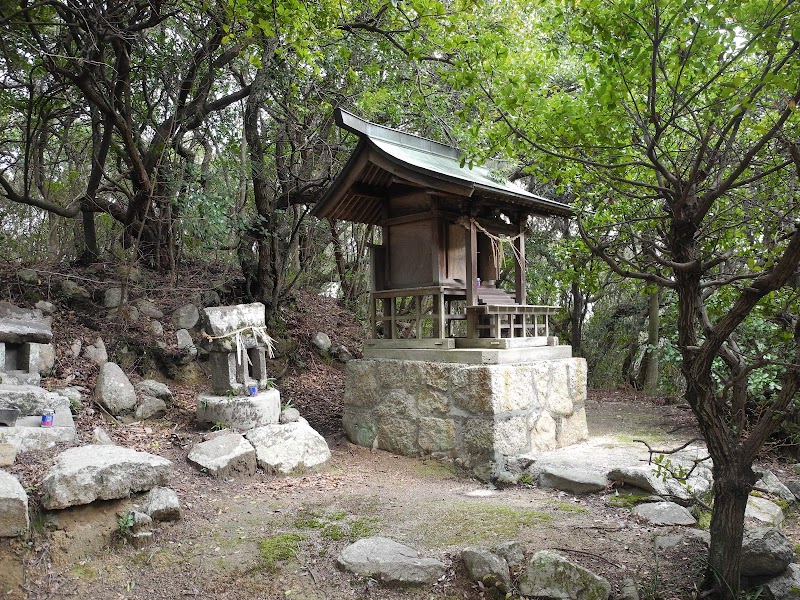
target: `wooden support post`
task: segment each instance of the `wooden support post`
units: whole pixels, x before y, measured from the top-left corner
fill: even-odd
[[[474,223],[470,219],[469,226],[469,230],[466,236],[465,250],[466,254],[466,306],[471,307],[477,305],[477,292],[476,288],[477,270],[477,231]],[[467,310],[467,318],[468,338],[474,338],[479,337],[477,329],[477,317],[474,312]]]
[[[519,236],[514,240],[515,254],[515,299],[517,304],[523,305],[527,304],[526,275],[525,246],[525,217],[521,217],[519,227]]]
[[[372,334],[373,339],[377,339],[376,306],[377,300],[372,292],[370,295],[369,310],[369,317],[371,326]]]

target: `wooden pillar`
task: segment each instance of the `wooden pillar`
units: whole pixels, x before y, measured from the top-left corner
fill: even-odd
[[[525,248],[525,240],[524,236],[525,228],[525,218],[521,217],[519,227],[519,235],[514,242],[515,252],[515,299],[517,304],[523,305],[527,304],[526,275]]]
[[[469,230],[465,236],[466,270],[466,281],[467,331],[467,338],[478,338],[477,329],[477,317],[474,311],[470,311],[469,307],[477,305],[477,291],[476,287],[477,269],[477,231],[474,223],[470,220],[469,225]]]

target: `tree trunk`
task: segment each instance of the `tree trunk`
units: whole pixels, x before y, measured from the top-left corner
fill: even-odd
[[[711,541],[708,566],[704,588],[715,590],[715,598],[727,600],[739,599],[741,559],[741,550],[744,527],[744,515],[749,494],[756,479],[750,465],[743,461],[736,452],[726,456],[714,456],[714,508],[710,527]]]
[[[658,385],[659,363],[658,353],[660,322],[659,309],[660,311],[660,290],[657,289],[649,294],[648,315],[648,347],[646,351],[646,358],[644,374],[644,389],[647,394],[654,395],[657,393]]]
[[[582,340],[582,324],[584,308],[584,298],[578,282],[574,281],[571,286],[572,304],[572,310],[570,314],[570,323],[571,343],[573,351],[573,356],[582,356],[582,350],[581,346]]]
[[[94,216],[94,212],[90,210],[82,210],[83,249],[79,258],[79,262],[86,264],[95,263],[98,259],[100,254],[97,239],[97,235]]]

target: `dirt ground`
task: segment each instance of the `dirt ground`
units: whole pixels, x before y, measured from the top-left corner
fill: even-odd
[[[327,331],[335,344],[345,344],[357,358],[364,327],[330,300],[299,292],[286,307],[278,357],[272,365],[284,403],[289,400],[327,439],[333,456],[320,470],[283,478],[259,471],[253,478],[218,481],[194,470],[185,459],[192,444],[204,439],[194,422],[194,397],[209,385],[202,361],[179,368],[168,367],[171,342],[160,356],[141,351],[152,346],[140,324],[105,319],[97,307],[104,288],[112,285],[113,265],[102,265],[79,275],[78,281],[92,289],[93,301],[66,304],[54,292],[58,278],[75,277],[75,272],[42,271],[39,288],[21,287],[10,272],[0,272],[0,298],[25,306],[40,298],[56,302],[58,309],[53,324],[57,367],[44,386],[83,385],[87,399],[75,415],[80,443],[88,443],[94,426],[103,425],[116,443],[164,456],[175,462],[171,486],[178,494],[184,511],[181,521],[157,525],[153,543],[138,549],[119,536],[119,517],[135,507],[141,496],[51,512],[39,512],[39,483],[60,448],[23,454],[10,469],[29,491],[33,520],[30,540],[0,540],[0,598],[169,599],[173,598],[420,599],[492,598],[492,594],[466,579],[457,555],[465,547],[518,539],[528,553],[552,548],[608,579],[617,594],[625,578],[636,580],[642,599],[678,600],[693,597],[694,582],[703,567],[704,546],[692,536],[685,536],[672,548],[656,550],[656,539],[678,533],[678,529],[653,527],[637,521],[626,507],[619,507],[615,490],[579,497],[526,484],[497,490],[456,471],[451,464],[397,456],[350,445],[340,432],[344,378],[340,364],[319,356],[308,343],[316,331]],[[133,381],[149,376],[167,380],[176,397],[165,418],[126,425],[108,423],[89,399],[98,367],[68,352],[75,339],[89,344],[102,335],[112,357],[124,367]],[[655,447],[669,447],[695,437],[689,410],[627,391],[594,391],[586,404],[590,433],[629,442],[641,438]],[[366,535],[382,535],[412,546],[449,564],[448,574],[432,587],[397,589],[341,572],[335,558],[348,543]],[[174,286],[151,278],[132,287],[134,297],[148,297],[167,313],[214,279],[226,280],[227,274],[198,270]],[[783,527],[794,543],[800,542],[796,518]],[[776,459],[765,463],[780,475],[788,475],[788,466]],[[223,304],[238,301],[233,291],[223,295]],[[174,336],[165,317],[165,341]],[[284,542],[288,549],[283,560],[277,542]]]
[[[26,574],[18,589],[3,589],[9,598],[197,598],[410,599],[491,597],[464,577],[457,555],[464,547],[518,539],[528,552],[553,548],[607,578],[617,593],[626,577],[638,582],[643,598],[691,598],[694,579],[702,569],[703,546],[692,538],[684,538],[675,548],[655,551],[654,538],[677,533],[677,529],[652,527],[636,521],[628,509],[605,504],[615,491],[582,497],[525,485],[496,489],[454,472],[448,463],[402,457],[354,446],[337,435],[328,438],[334,457],[322,470],[298,476],[278,477],[260,472],[251,478],[219,482],[197,472],[185,461],[188,445],[202,434],[194,433],[178,438],[164,432],[164,443],[154,444],[152,432],[148,450],[176,461],[176,472],[171,482],[185,508],[180,522],[158,526],[154,543],[138,550],[116,536],[117,518],[137,502],[137,498],[52,512],[36,520],[34,542],[6,545],[24,558]],[[379,534],[403,542],[449,563],[448,575],[433,587],[391,590],[369,579],[356,578],[336,568],[336,558],[344,546],[364,534]],[[593,392],[587,406],[592,434],[618,436],[621,442],[640,437],[664,444],[686,438],[668,432],[688,421],[686,411],[630,396]],[[295,557],[269,565],[270,554],[261,555],[260,544],[282,535],[297,536]],[[131,425],[130,436],[142,425]]]

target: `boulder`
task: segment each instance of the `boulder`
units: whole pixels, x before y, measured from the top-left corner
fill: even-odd
[[[281,411],[279,421],[282,424],[286,424],[295,422],[300,419],[300,414],[298,410],[294,408],[288,408]]]
[[[663,479],[656,475],[656,467],[648,466],[630,466],[612,469],[607,475],[609,480],[637,487],[651,493],[661,496],[673,496],[683,499],[687,499],[691,496],[709,491],[711,485],[710,480],[699,475],[692,475],[685,485],[672,478]]]
[[[161,322],[157,320],[149,320],[146,326],[146,331],[155,337],[160,337],[164,334],[164,330],[163,326]]]
[[[191,336],[191,335],[187,329],[179,329],[175,332],[176,336],[176,344],[180,357],[179,364],[185,364],[192,361],[197,355],[197,349]]]
[[[17,271],[16,274],[17,280],[24,284],[33,285],[38,285],[40,281],[38,274],[34,269],[24,268]]]
[[[223,424],[238,431],[246,431],[254,428],[278,423],[280,412],[280,395],[278,391],[273,389],[260,392],[255,396],[236,396],[232,397],[209,394],[200,394],[197,399],[197,420],[199,425],[204,426],[219,425]]]
[[[328,335],[323,332],[317,332],[312,339],[312,343],[320,352],[324,354],[328,353],[331,349],[332,343]]]
[[[167,410],[167,406],[163,399],[152,396],[144,395],[135,410],[135,418],[138,420],[142,420],[161,417],[165,415]]]
[[[446,565],[436,559],[423,557],[414,549],[384,537],[370,537],[361,539],[344,548],[337,561],[339,567],[363,577],[372,577],[388,583],[409,584],[433,584],[445,573]]]
[[[201,292],[200,298],[202,306],[209,306],[213,307],[221,304],[221,299],[219,293],[213,290],[205,290]]]
[[[745,517],[763,523],[777,527],[783,523],[785,516],[782,509],[776,504],[765,498],[750,495],[748,499],[745,513]]]
[[[632,511],[635,515],[655,525],[683,525],[690,526],[696,524],[696,520],[687,509],[673,502],[656,502],[652,503],[645,503],[635,506]]]
[[[60,293],[68,300],[89,300],[91,296],[87,289],[71,280],[66,279],[60,282]]]
[[[118,308],[122,301],[122,289],[118,287],[114,287],[105,290],[103,294],[103,306],[106,308]]]
[[[605,475],[592,470],[576,467],[552,465],[546,465],[539,474],[538,481],[540,487],[557,489],[575,494],[582,494],[598,492],[604,490],[609,483]]]
[[[557,600],[607,600],[611,591],[609,583],[603,578],[551,551],[544,550],[535,554],[531,559],[520,577],[519,590],[522,595],[540,597]]]
[[[496,554],[504,558],[510,567],[517,567],[522,566],[525,558],[524,549],[521,543],[513,539],[512,541],[502,542],[491,549]]]
[[[104,429],[100,427],[96,427],[92,433],[92,444],[97,445],[115,445],[114,441]]]
[[[764,489],[768,493],[781,498],[789,503],[794,503],[796,499],[792,491],[785,485],[781,481],[772,471],[757,466],[752,468],[754,472],[760,475],[760,479],[756,482],[755,487]]]
[[[800,600],[800,565],[792,562],[783,573],[761,585],[761,595],[756,597],[762,600]]]
[[[15,476],[0,469],[0,537],[15,537],[27,534],[29,528],[28,499],[26,492]]]
[[[163,319],[164,315],[162,311],[152,302],[144,298],[140,298],[133,302],[133,305],[137,307],[141,315],[148,318],[158,320]]]
[[[332,456],[324,438],[310,426],[305,419],[301,418],[296,422],[282,425],[269,425],[252,429],[245,435],[255,449],[258,465],[269,472],[288,474],[300,468],[310,468],[324,463]]]
[[[12,465],[15,461],[17,452],[17,448],[14,444],[6,442],[0,442],[0,467],[4,466],[8,466]]]
[[[139,382],[134,386],[137,392],[143,395],[156,397],[168,403],[173,401],[173,395],[169,387],[164,383],[151,379],[147,379]]]
[[[462,550],[461,557],[469,577],[472,581],[480,582],[487,587],[497,587],[502,593],[511,589],[511,580],[509,566],[505,559],[487,548],[479,547],[467,547]]]
[[[135,389],[123,371],[116,363],[106,362],[100,367],[100,371],[97,377],[94,395],[96,401],[114,415],[119,415],[131,411],[135,408],[137,401]]]
[[[133,492],[144,491],[167,482],[172,470],[172,463],[168,460],[155,455],[118,446],[102,445],[87,445],[66,450],[57,456],[54,463],[42,482],[43,498],[43,506],[49,510],[90,503],[98,499],[105,500],[126,497]]]
[[[180,519],[181,515],[180,503],[177,495],[175,491],[169,488],[163,487],[154,487],[142,498],[141,505],[142,512],[146,513],[155,521],[175,521]]]
[[[777,575],[784,571],[792,561],[794,554],[792,545],[785,535],[775,528],[769,527],[754,527],[745,529],[742,546],[742,556],[741,571],[744,576],[753,577]]]
[[[70,402],[69,398],[58,392],[50,392],[38,386],[32,385],[23,385],[1,384],[0,389],[0,407],[19,406],[21,416],[30,415],[40,416],[46,409],[58,410],[63,409],[69,410]]]
[[[188,455],[188,461],[201,470],[216,478],[228,478],[235,475],[242,475],[251,476],[255,474],[257,465],[255,448],[240,434],[230,432],[193,446]]]
[[[176,330],[179,329],[191,329],[197,325],[200,316],[199,311],[196,305],[189,303],[178,308],[172,313],[171,320]]]
[[[56,305],[48,301],[40,300],[34,304],[34,308],[41,311],[43,314],[50,315],[54,313],[57,309]]]
[[[99,366],[103,365],[104,363],[108,362],[108,356],[105,344],[102,338],[97,338],[94,344],[83,347],[83,355],[90,361]]]

